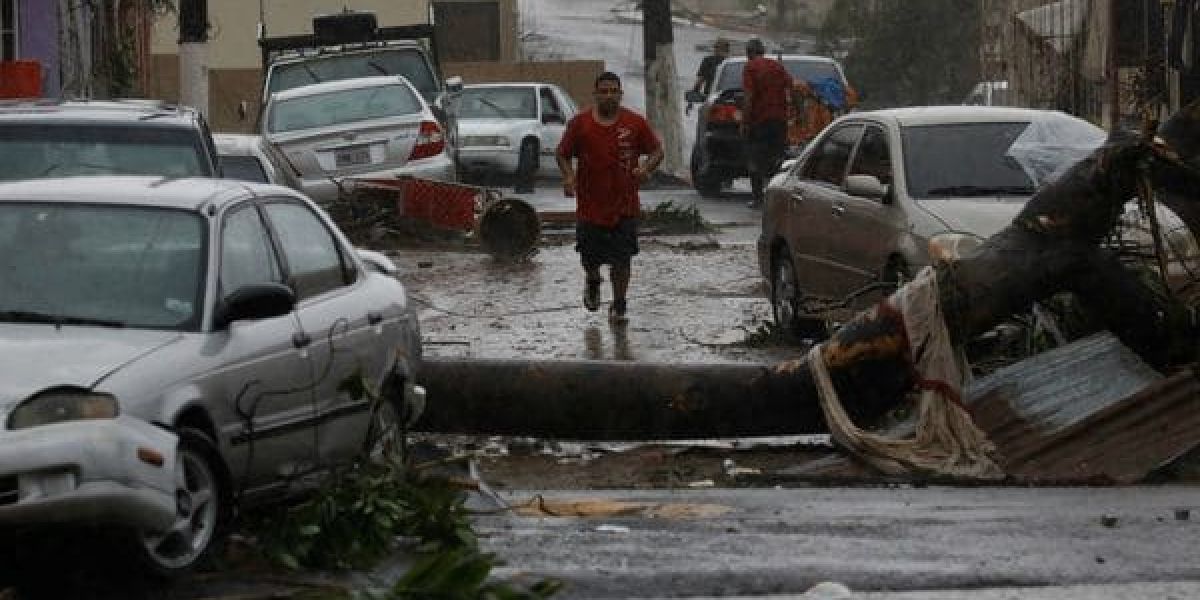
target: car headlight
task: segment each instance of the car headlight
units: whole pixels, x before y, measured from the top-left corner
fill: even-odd
[[[462,145],[465,147],[510,147],[511,144],[507,137],[501,136],[464,136],[462,139]]]
[[[929,253],[933,263],[942,262],[954,262],[972,252],[983,244],[984,239],[976,235],[967,233],[946,232],[932,236],[929,241]]]
[[[109,394],[97,393],[84,390],[62,389],[49,391],[29,399],[17,407],[9,416],[7,424],[9,430],[22,429],[69,421],[95,419],[112,419],[118,417],[118,405],[115,397]]]

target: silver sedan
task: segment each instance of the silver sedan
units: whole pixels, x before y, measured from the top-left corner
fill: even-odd
[[[338,199],[341,178],[389,178],[402,175],[445,181],[457,181],[457,167],[449,141],[452,137],[420,94],[406,78],[399,76],[376,76],[320,83],[286,90],[272,95],[265,108],[261,133],[273,155],[273,161],[282,169],[286,184],[304,192],[319,203],[330,203]]]
[[[355,250],[322,211],[303,196],[287,188],[223,180],[113,177],[58,179],[0,185],[0,503],[0,531],[11,532],[50,523],[114,526],[126,531],[133,551],[151,571],[170,577],[205,559],[234,502],[255,503],[292,491],[289,483],[357,457],[364,447],[395,442],[396,420],[423,405],[423,390],[415,384],[421,353],[418,323],[393,266],[384,256]],[[348,395],[342,383],[358,378],[377,394]],[[368,429],[389,433],[368,438]]]

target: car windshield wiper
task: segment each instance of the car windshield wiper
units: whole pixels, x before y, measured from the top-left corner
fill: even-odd
[[[1036,190],[1028,186],[984,186],[960,185],[934,188],[927,191],[927,195],[944,197],[951,196],[967,196],[1016,195],[1020,196],[1033,194]]]
[[[57,326],[68,325],[93,325],[107,327],[121,328],[125,326],[125,322],[113,320],[61,315],[32,311],[7,310],[9,311],[0,311],[0,321],[19,323],[37,323],[52,324]]]
[[[479,102],[488,106],[496,111],[501,116],[507,118],[509,116],[506,110],[492,101],[484,97],[480,97]]]

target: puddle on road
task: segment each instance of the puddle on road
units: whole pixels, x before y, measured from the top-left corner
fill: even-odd
[[[771,319],[753,246],[740,245],[696,250],[648,240],[634,261],[634,271],[628,295],[630,322],[623,326],[610,325],[606,316],[612,290],[606,282],[602,289],[602,307],[594,314],[582,308],[583,274],[571,242],[542,247],[530,260],[515,264],[500,263],[481,253],[405,250],[391,253],[418,308],[427,355],[491,358],[630,360],[653,362],[770,362],[802,356],[803,348],[747,344],[747,334]]]

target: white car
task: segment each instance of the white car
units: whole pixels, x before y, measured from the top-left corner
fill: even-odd
[[[404,175],[443,181],[457,181],[457,170],[447,133],[429,105],[416,88],[403,76],[378,76],[341,80],[296,87],[271,95],[264,111],[261,132],[276,164],[280,165],[288,185],[304,192],[319,203],[328,204],[338,199],[342,178],[389,178]]]
[[[520,184],[531,185],[534,177],[558,175],[554,154],[567,123],[579,110],[571,97],[559,86],[546,83],[491,83],[465,86],[457,104],[460,143],[459,162],[466,171],[497,173],[516,176]]]
[[[206,558],[235,503],[260,503],[296,491],[291,482],[353,459],[369,441],[394,445],[398,438],[368,434],[393,430],[398,414],[416,414],[425,394],[414,381],[421,358],[419,323],[391,262],[376,253],[356,251],[327,216],[308,199],[288,188],[211,178],[79,177],[0,184],[0,437],[0,534],[37,533],[45,525],[117,527],[130,554],[152,573],[174,577]],[[380,403],[345,391],[342,384],[357,377],[387,400]]]
[[[213,137],[223,177],[231,179],[263,183],[282,184],[281,173],[271,160],[261,136],[252,134],[214,133]]]

